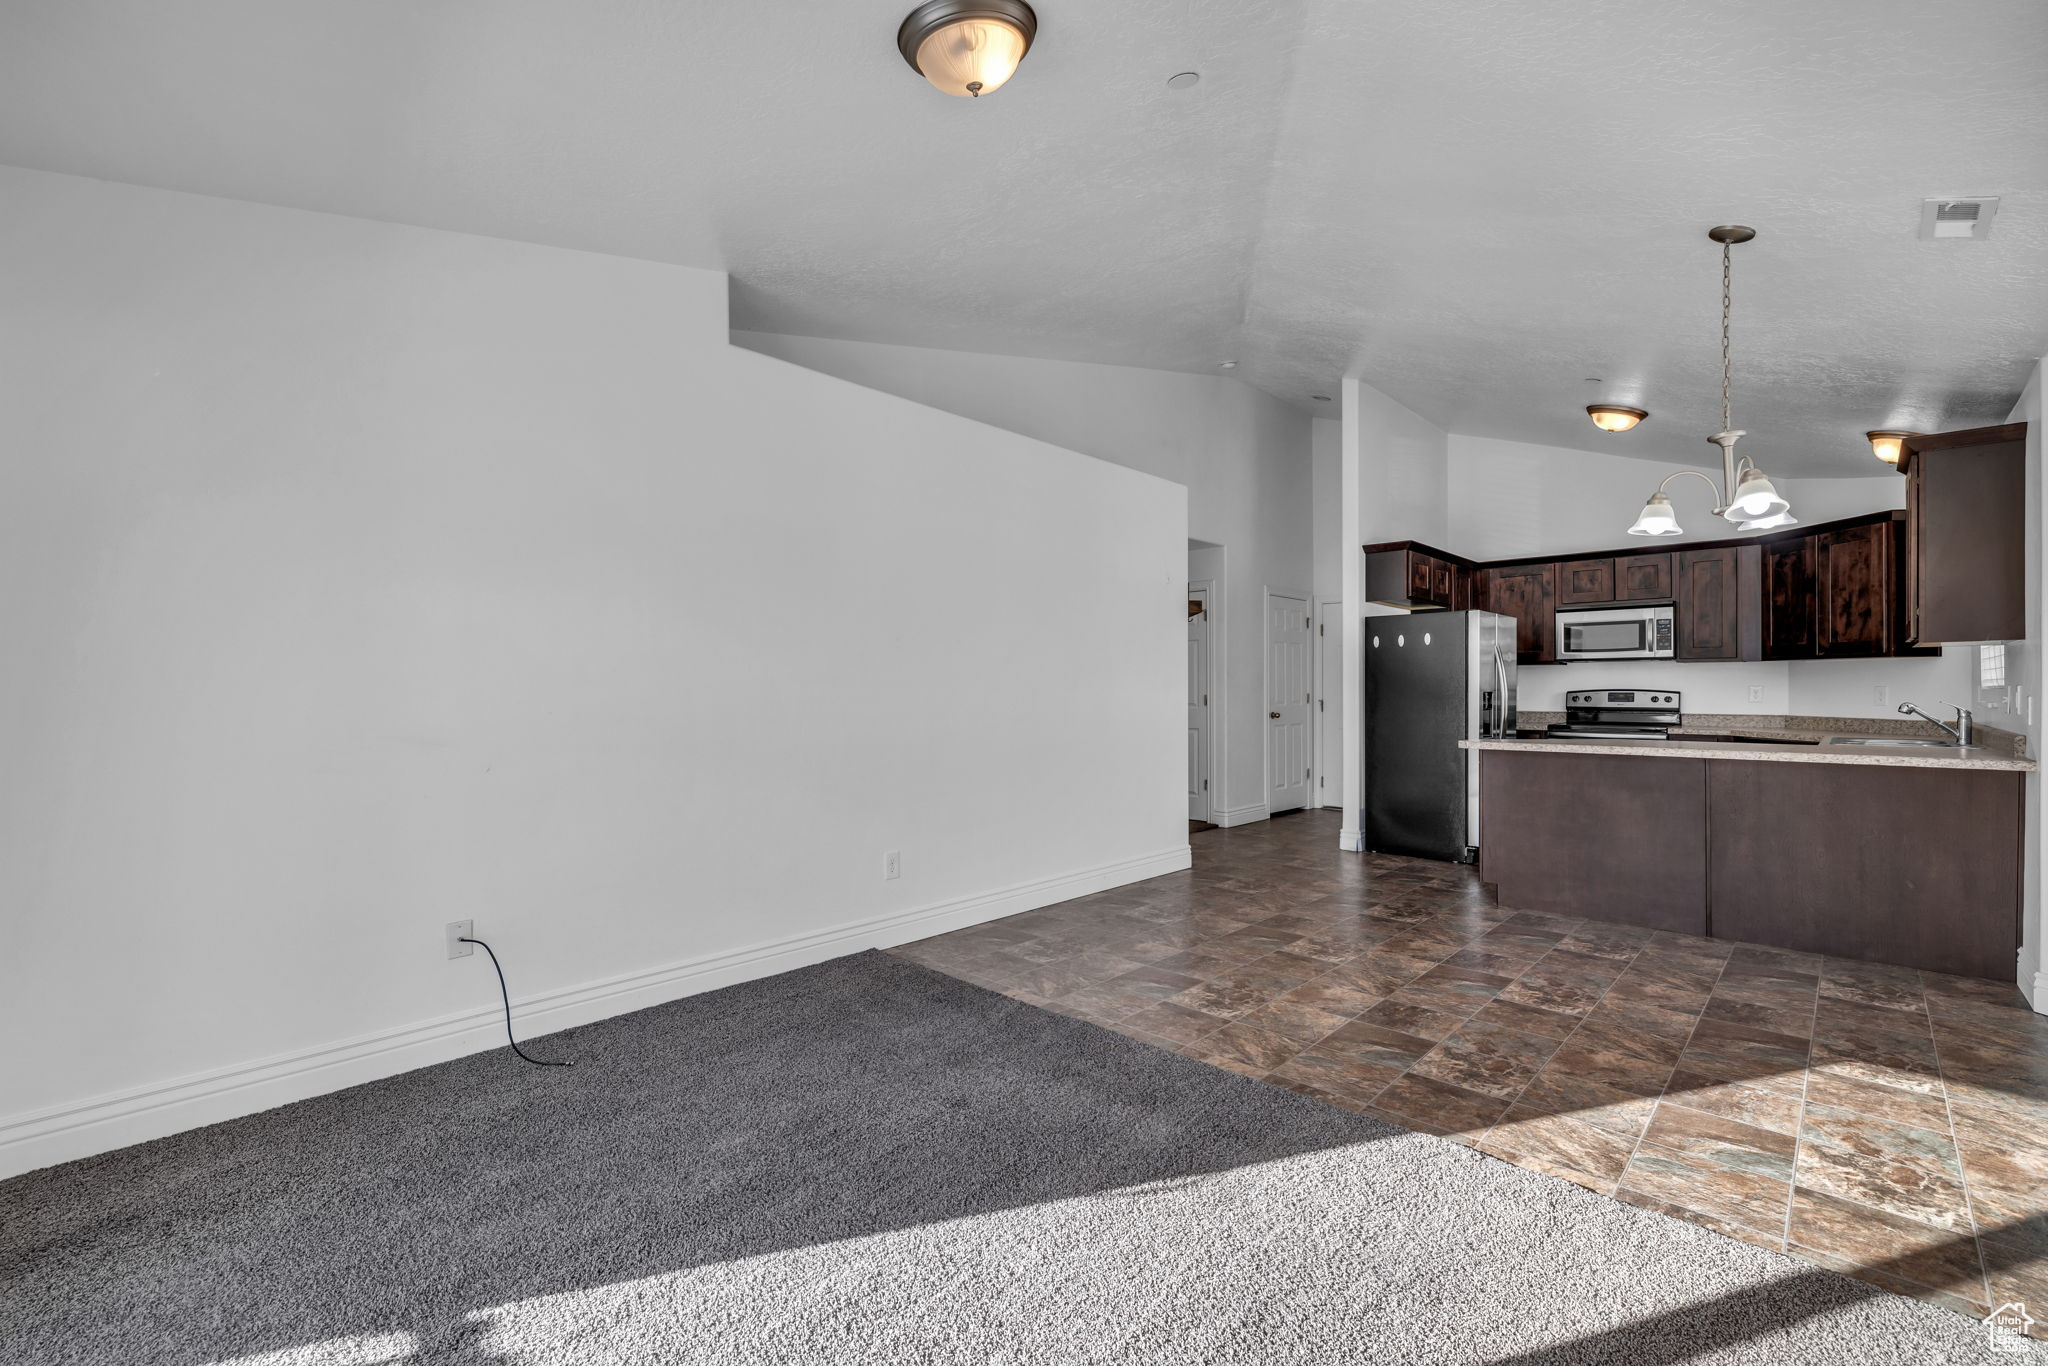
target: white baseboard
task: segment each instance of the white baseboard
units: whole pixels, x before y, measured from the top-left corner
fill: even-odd
[[[1227,809],[1217,809],[1214,819],[1215,823],[1222,827],[1232,827],[1267,819],[1269,815],[1268,807],[1265,802],[1243,807]]]
[[[1339,838],[1339,846],[1342,850],[1352,852],[1363,852],[1366,844],[1363,829],[1341,828]]]
[[[503,1011],[494,1005],[0,1119],[0,1179],[271,1108],[503,1045]],[[1184,843],[1148,855],[792,937],[521,998],[512,1003],[522,1038],[579,1025],[871,948],[884,948],[1191,867],[1191,849]]]
[[[2032,1009],[2037,1013],[2048,1014],[2048,971],[2038,971],[2033,976],[2030,990],[2022,989]]]

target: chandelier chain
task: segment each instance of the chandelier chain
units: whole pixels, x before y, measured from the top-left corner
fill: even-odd
[[[1722,296],[1721,344],[1722,358],[1721,412],[1721,431],[1732,430],[1731,409],[1732,366],[1730,343],[1731,281],[1731,244],[1723,242],[1722,247]]]

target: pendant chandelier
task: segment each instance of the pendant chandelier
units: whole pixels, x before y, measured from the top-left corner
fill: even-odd
[[[1753,239],[1756,230],[1739,224],[1713,227],[1707,235],[1722,246],[1721,394],[1721,430],[1707,439],[1721,448],[1724,477],[1720,483],[1696,470],[1680,470],[1663,479],[1628,533],[1640,536],[1674,536],[1683,534],[1670,499],[1663,489],[1674,479],[1688,475],[1708,483],[1717,498],[1715,513],[1736,524],[1738,531],[1762,530],[1796,524],[1787,500],[1780,495],[1765,474],[1747,458],[1735,455],[1735,444],[1747,432],[1733,428],[1731,410],[1732,370],[1730,335],[1732,246]]]

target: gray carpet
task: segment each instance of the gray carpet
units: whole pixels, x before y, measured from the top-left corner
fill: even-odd
[[[2048,1359],[2036,1346],[1998,1353],[1981,1324],[1612,1200],[1027,1006],[881,954],[865,954],[551,1036],[533,1051],[577,1059],[576,1069],[531,1069],[501,1050],[0,1184],[0,1358],[9,1366],[286,1366],[412,1362],[584,1366],[618,1363],[1224,1363],[1857,1363],[2010,1362]]]

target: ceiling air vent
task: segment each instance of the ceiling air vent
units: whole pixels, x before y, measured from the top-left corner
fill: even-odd
[[[1982,239],[1988,237],[1991,225],[1999,206],[1999,197],[1949,198],[1924,200],[1919,232],[1921,239]]]

